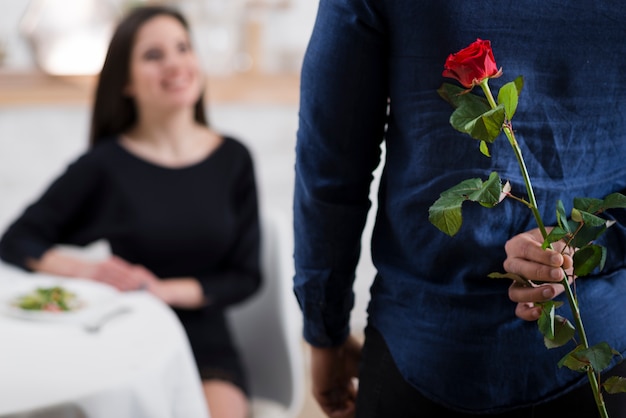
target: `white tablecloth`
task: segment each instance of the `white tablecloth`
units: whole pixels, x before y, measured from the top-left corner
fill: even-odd
[[[83,320],[53,321],[26,319],[4,313],[0,315],[0,417],[16,417],[163,418],[209,418],[200,380],[184,330],[176,316],[167,305],[145,292],[114,293],[114,302],[91,311],[91,318],[117,306],[130,307],[129,312],[116,316],[95,333],[86,331]],[[0,300],[4,300],[28,280],[35,284],[39,280],[46,282],[50,277],[29,274],[0,264]]]

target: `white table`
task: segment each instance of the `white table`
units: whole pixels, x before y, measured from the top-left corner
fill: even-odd
[[[30,320],[0,313],[0,418],[52,417],[57,418],[209,418],[202,390],[202,386],[184,330],[173,311],[159,300],[144,292],[115,293],[115,302],[99,310],[97,315],[92,308],[91,318],[116,306],[130,307],[129,312],[116,316],[95,333],[86,331],[82,321],[52,321]],[[0,264],[0,295],[5,297],[28,281],[50,281],[51,277],[34,275]]]

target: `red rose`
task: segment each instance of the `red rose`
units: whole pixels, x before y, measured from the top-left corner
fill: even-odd
[[[491,41],[478,39],[477,40],[457,53],[449,55],[444,66],[443,76],[456,79],[465,87],[469,89],[486,78],[498,77],[502,73],[497,68],[490,42]]]

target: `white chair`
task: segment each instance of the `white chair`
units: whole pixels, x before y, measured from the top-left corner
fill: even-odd
[[[303,406],[305,386],[303,347],[301,342],[302,316],[292,290],[293,267],[292,260],[293,245],[287,217],[275,212],[262,214],[261,227],[262,238],[261,257],[263,277],[264,281],[259,293],[247,301],[230,309],[228,314],[235,339],[239,347],[248,376],[252,400],[252,408],[253,418],[297,418]]]

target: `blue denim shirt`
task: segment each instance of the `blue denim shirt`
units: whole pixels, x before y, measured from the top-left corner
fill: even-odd
[[[532,181],[541,214],[546,225],[554,224],[557,199],[570,209],[573,196],[600,197],[626,189],[626,4],[618,1],[581,0],[573,2],[547,0],[517,1],[322,0],[302,70],[294,208],[295,254],[295,291],[304,315],[304,338],[317,347],[339,345],[347,336],[361,236],[370,204],[368,197],[373,171],[380,162],[382,142],[386,150],[372,243],[372,257],[378,273],[371,290],[368,321],[382,333],[403,376],[424,395],[451,408],[469,412],[496,412],[541,402],[587,383],[586,376],[556,365],[573,346],[547,350],[535,323],[518,320],[507,294],[509,281],[488,279],[489,272],[503,271],[504,244],[511,236],[537,226],[529,209],[509,198],[492,210],[469,203],[464,204],[462,230],[452,238],[428,223],[428,209],[440,193],[463,180],[476,177],[485,179],[496,170],[518,196],[526,196],[516,159],[504,135],[491,146],[491,159],[479,153],[479,142],[455,131],[448,122],[452,109],[435,91],[446,80],[441,75],[446,57],[479,38],[491,40],[497,64],[503,68],[503,77],[490,81],[493,90],[523,74],[525,83],[513,123]],[[577,280],[576,287],[590,344],[605,341],[624,354],[626,347],[626,241],[623,210],[611,213],[619,221],[600,240],[610,253],[603,273]],[[571,318],[567,303],[557,313]]]

